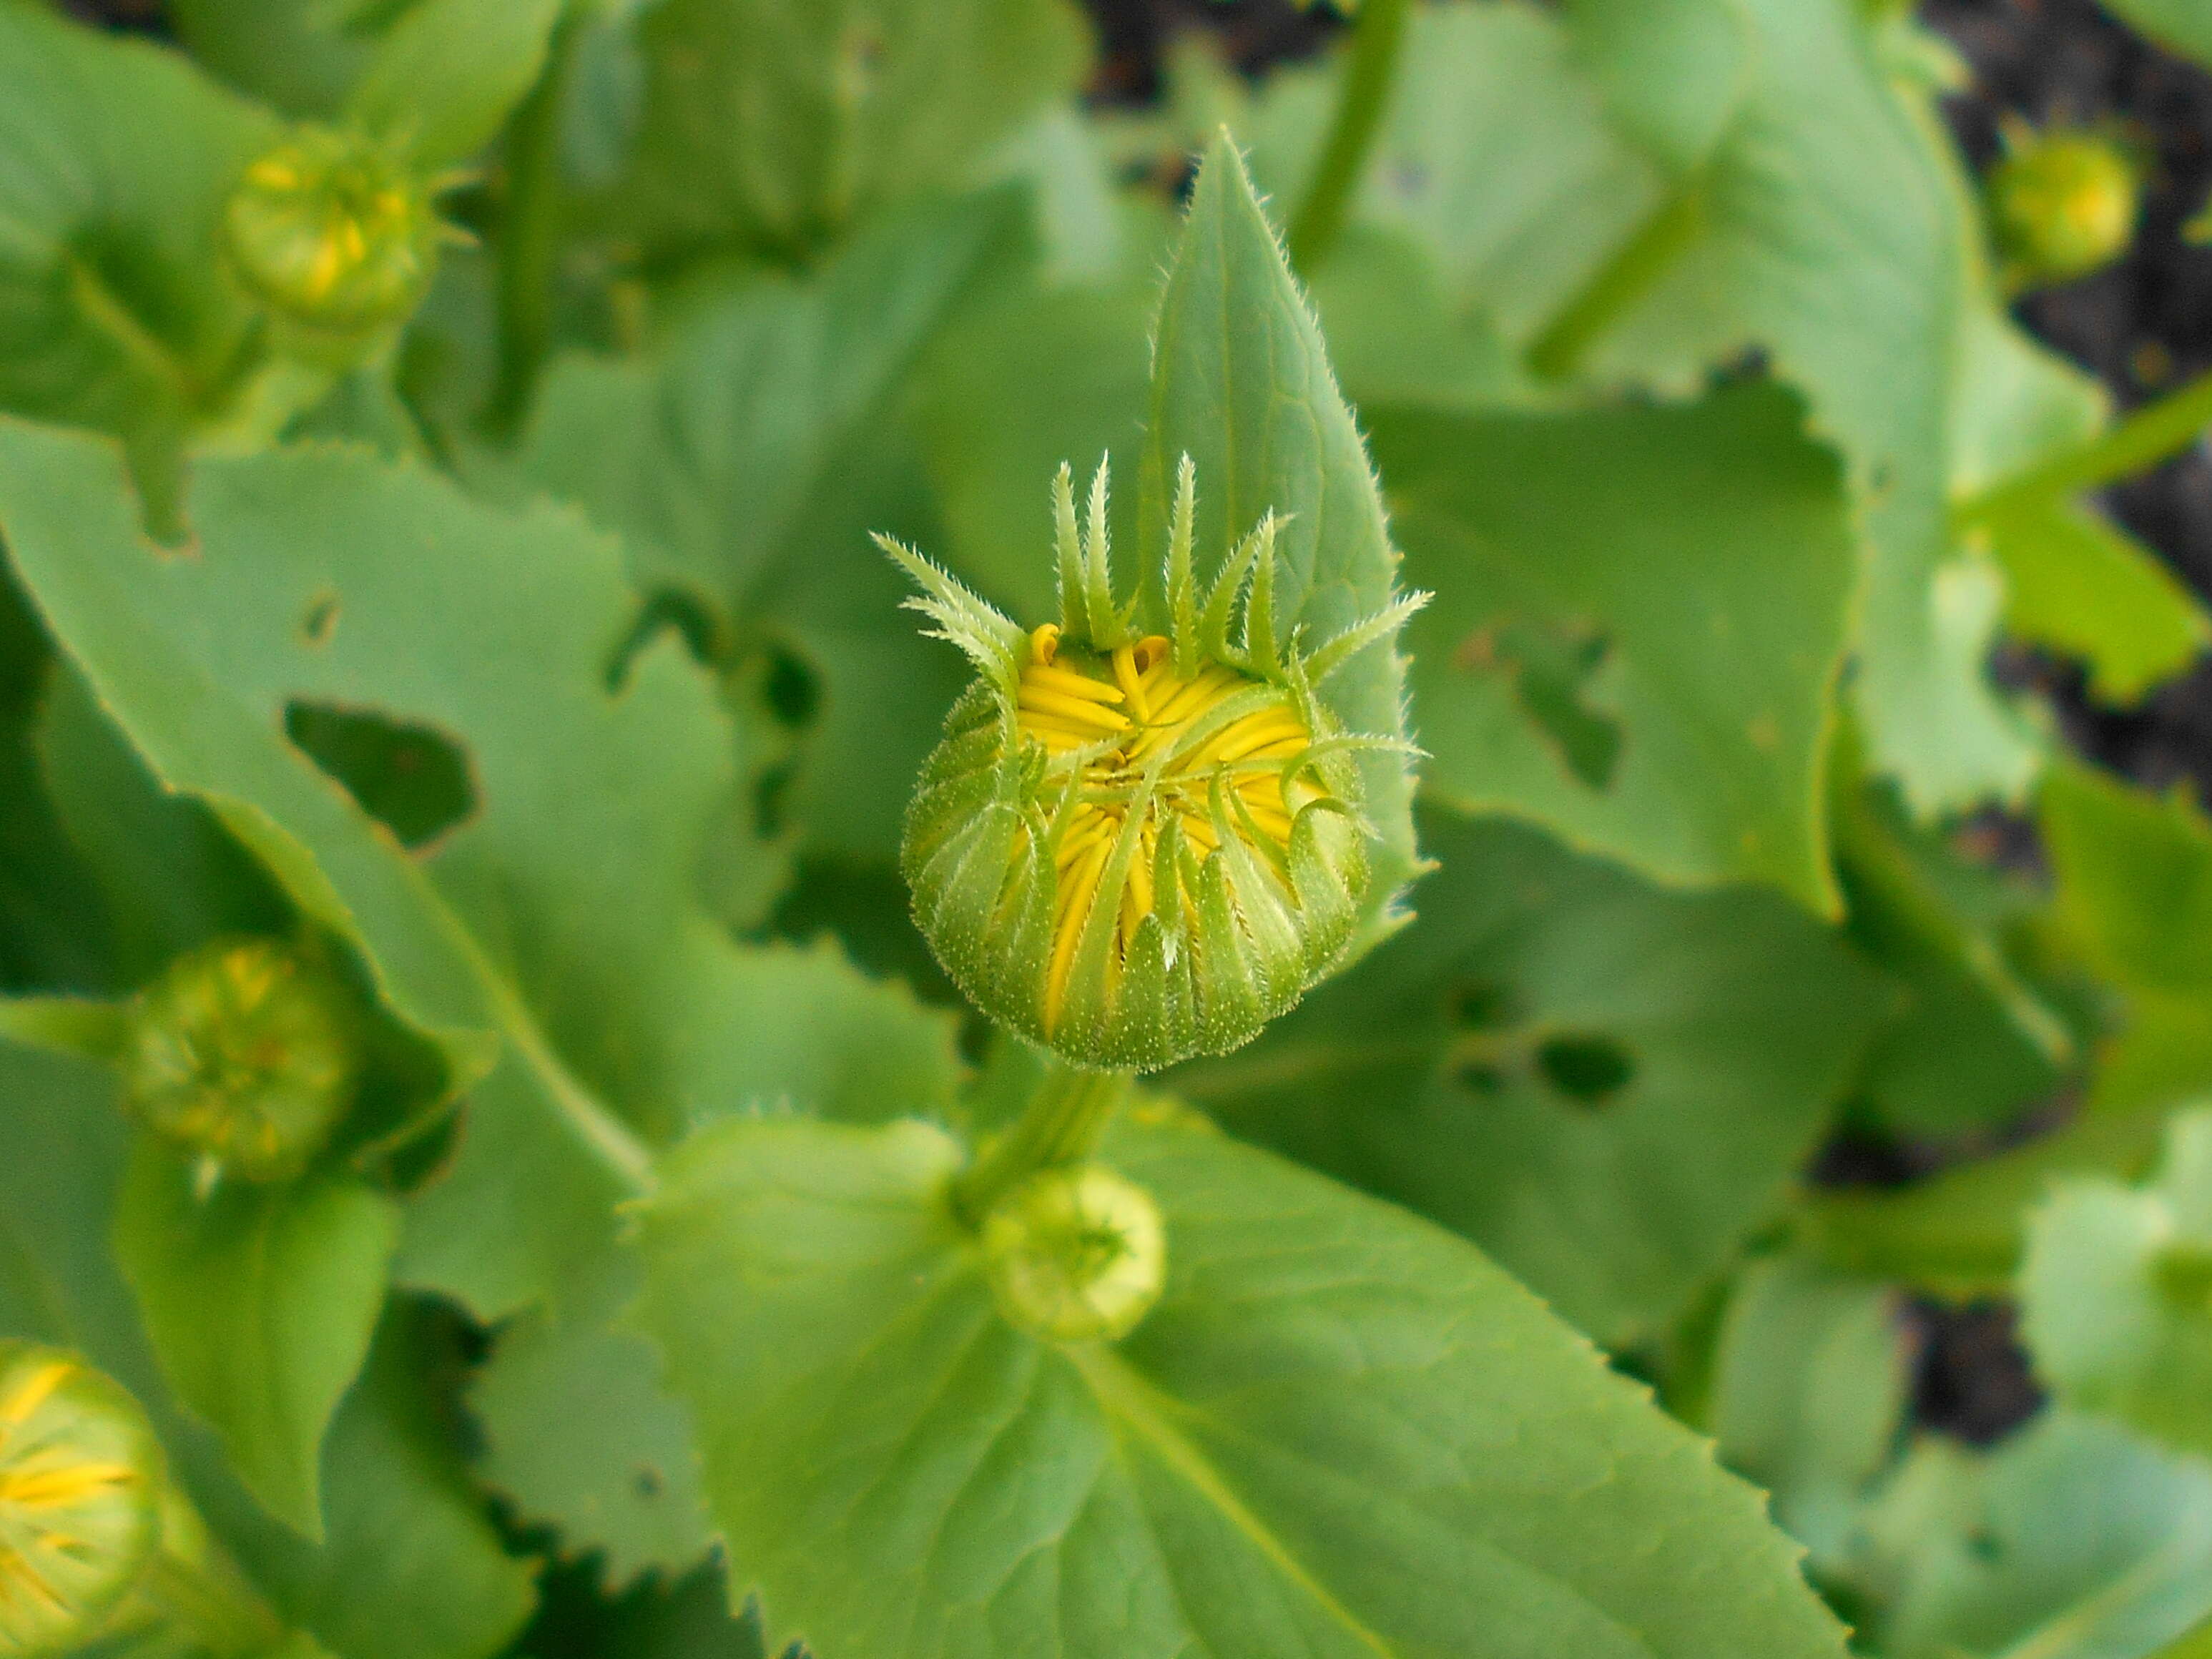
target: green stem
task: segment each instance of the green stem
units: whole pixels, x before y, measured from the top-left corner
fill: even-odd
[[[513,118],[507,149],[507,191],[500,223],[498,276],[498,378],[487,421],[495,432],[512,432],[526,413],[551,339],[555,274],[563,204],[560,164],[562,121],[574,63],[578,9],[571,8],[556,27],[544,71]]]
[[[1333,246],[1341,230],[1388,100],[1400,54],[1410,0],[1364,0],[1355,29],[1351,53],[1333,124],[1306,194],[1291,221],[1286,238],[1291,262],[1301,273],[1310,275]]]
[[[1833,856],[1849,902],[1854,931],[1886,939],[1889,950],[1960,970],[1994,1000],[2021,1036],[2054,1066],[2063,1066],[2075,1059],[2073,1039],[2063,1024],[2011,968],[1993,940],[1962,924],[1868,797],[1855,737],[1841,735],[1831,763],[1829,821]]]
[[[2136,473],[2188,446],[2212,425],[2212,374],[2207,374],[2177,391],[2140,409],[2095,438],[2062,452],[1957,505],[1953,516],[1961,524],[1986,519],[2033,501],[2070,495]]]
[[[1529,349],[1529,366],[1541,379],[1565,380],[1578,368],[1590,347],[1633,307],[1707,227],[1705,179],[1698,176],[1683,184],[1580,290]]]
[[[985,1151],[983,1156],[957,1183],[953,1195],[957,1210],[972,1224],[978,1224],[1011,1189],[1042,1170],[1082,1162],[1096,1149],[1116,1111],[1127,1098],[1133,1079],[1131,1073],[1082,1071],[1054,1060],[1022,1117]]]

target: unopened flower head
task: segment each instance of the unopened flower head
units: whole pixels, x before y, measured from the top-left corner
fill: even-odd
[[[1194,573],[1194,473],[1187,459],[1179,476],[1157,632],[1138,627],[1139,601],[1116,599],[1109,564],[1106,467],[1096,477],[1082,525],[1065,466],[1054,486],[1061,619],[1025,630],[908,549],[883,542],[924,591],[912,601],[982,672],[949,716],[947,736],[927,765],[907,821],[902,860],[921,927],[953,978],[985,1012],[1077,1065],[1141,1072],[1242,1045],[1334,966],[1349,945],[1370,877],[1356,753],[1401,743],[1342,730],[1322,694],[1328,678],[1355,654],[1392,636],[1419,601],[1405,599],[1309,652],[1275,625],[1276,520],[1266,515],[1202,586]]]
[[[162,1459],[141,1408],[121,1388],[70,1354],[40,1346],[0,1341],[0,1653],[10,1659],[39,1659],[76,1651],[96,1636],[145,1570],[160,1542]]]
[[[1146,1190],[1103,1166],[1084,1165],[1046,1170],[1006,1194],[985,1218],[981,1238],[988,1274],[1000,1310],[1011,1324],[1048,1341],[1067,1343],[1115,1340],[1133,1330],[1158,1300],[1165,1280],[1165,1230],[1158,1206]]]
[[[2057,131],[2041,133],[2017,125],[2008,132],[2008,152],[1993,170],[1987,184],[1993,231],[2008,282],[2016,288],[2066,282],[2088,274],[2124,254],[2135,236],[2142,190],[2141,168],[2127,146],[2115,136],[2093,131]]]
[[[334,130],[307,127],[251,164],[226,205],[222,232],[230,264],[245,288],[279,316],[314,331],[337,336],[359,336],[398,322],[410,313],[428,285],[445,228],[434,210],[434,190],[398,159],[365,137]]]
[[[245,1180],[266,1182],[295,1177],[320,1152],[352,1103],[357,1082],[359,1044],[355,1012],[342,986],[295,949],[271,939],[222,940],[179,958],[137,1000],[124,1060],[126,1106],[153,1131]]]

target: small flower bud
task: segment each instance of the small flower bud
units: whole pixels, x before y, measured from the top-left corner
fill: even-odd
[[[353,1010],[344,991],[331,976],[280,941],[256,939],[218,942],[178,958],[137,1000],[123,1060],[126,1106],[149,1128],[249,1182],[274,1182],[297,1176],[323,1148],[352,1103],[357,1082],[358,1044]]]
[[[1165,1234],[1158,1208],[1146,1190],[1109,1170],[1096,1165],[1048,1169],[1017,1187],[992,1208],[981,1236],[989,1281],[1000,1311],[1011,1324],[1043,1340],[1061,1344],[1117,1340],[1135,1328],[1158,1299],[1165,1278]]]
[[[955,981],[986,1012],[1076,1065],[1136,1072],[1241,1046],[1336,964],[1347,946],[1370,877],[1355,751],[1403,744],[1344,732],[1319,688],[1351,656],[1393,634],[1419,601],[1404,600],[1308,653],[1279,641],[1274,623],[1275,521],[1264,517],[1202,593],[1192,573],[1193,473],[1181,475],[1158,633],[1133,627],[1135,604],[1115,601],[1108,564],[1104,467],[1091,489],[1088,532],[1079,530],[1066,468],[1057,485],[1062,621],[1026,632],[908,549],[884,543],[925,592],[913,605],[975,660],[983,674],[949,714],[946,738],[927,763],[906,823],[902,860],[921,928]]]
[[[339,337],[360,336],[398,321],[410,312],[428,283],[443,228],[434,210],[431,187],[366,137],[331,130],[308,127],[249,166],[225,208],[222,231],[229,263],[245,289],[280,316],[313,331]]]
[[[76,1651],[95,1637],[143,1574],[160,1543],[162,1460],[158,1444],[137,1403],[116,1383],[66,1352],[33,1345],[0,1340],[0,1652],[11,1659],[40,1659]]]
[[[1988,193],[1993,234],[2010,285],[2026,288],[2072,281],[2112,262],[2125,252],[2135,235],[2142,182],[2138,166],[2124,147],[2112,137],[2089,131],[2058,131],[2038,134],[2020,127],[2008,135],[2009,151],[1989,175]]]

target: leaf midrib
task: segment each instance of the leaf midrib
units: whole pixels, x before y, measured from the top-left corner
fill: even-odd
[[[1272,1565],[1364,1648],[1382,1659],[1404,1659],[1398,1649],[1362,1621],[1236,1493],[1209,1458],[1171,1422],[1167,1408],[1173,1404],[1113,1350],[1098,1348],[1071,1351],[1068,1357],[1118,1437],[1133,1437],[1226,1520]]]

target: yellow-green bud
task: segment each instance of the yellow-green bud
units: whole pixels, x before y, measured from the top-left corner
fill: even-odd
[[[160,1543],[162,1460],[158,1444],[137,1403],[116,1383],[65,1352],[17,1342],[0,1341],[0,1654],[9,1659],[38,1659],[73,1652],[94,1638],[147,1568]]]
[[[2089,131],[2024,132],[2014,134],[2009,152],[1989,176],[1988,192],[1993,234],[2008,281],[2021,288],[2062,283],[2088,274],[2123,255],[2134,238],[2142,185],[2138,167],[2125,149],[2113,138]]]
[[[299,1176],[323,1148],[352,1103],[358,1079],[359,1046],[355,1012],[346,992],[328,973],[281,941],[252,939],[219,941],[178,958],[137,1000],[123,1060],[125,1104],[149,1128],[250,1182],[274,1182]]]
[[[368,137],[333,130],[308,127],[250,164],[226,205],[222,223],[224,246],[232,269],[248,292],[283,318],[316,332],[344,337],[362,335],[401,320],[412,310],[429,281],[443,228],[435,213],[429,185]]]
[[[1370,877],[1355,751],[1396,743],[1345,732],[1320,690],[1337,667],[1402,625],[1410,601],[1354,626],[1309,655],[1279,642],[1274,623],[1275,523],[1271,514],[1224,560],[1205,592],[1192,575],[1193,471],[1186,462],[1179,482],[1158,632],[1133,626],[1138,601],[1115,602],[1108,563],[1104,466],[1091,489],[1088,532],[1079,529],[1066,468],[1056,483],[1062,620],[1027,632],[909,550],[883,542],[925,592],[913,605],[975,661],[982,674],[948,716],[947,736],[927,763],[905,825],[902,859],[919,925],[948,972],[981,1010],[1077,1066],[1139,1072],[1237,1048],[1295,1002],[1343,957]]]
[[[1119,1339],[1135,1328],[1158,1300],[1164,1283],[1166,1241],[1158,1206],[1145,1190],[1109,1170],[1093,1165],[1049,1169],[1026,1180],[994,1205],[984,1221],[981,1239],[988,1278],[999,1310],[1009,1323],[1045,1340],[1065,1344]]]

